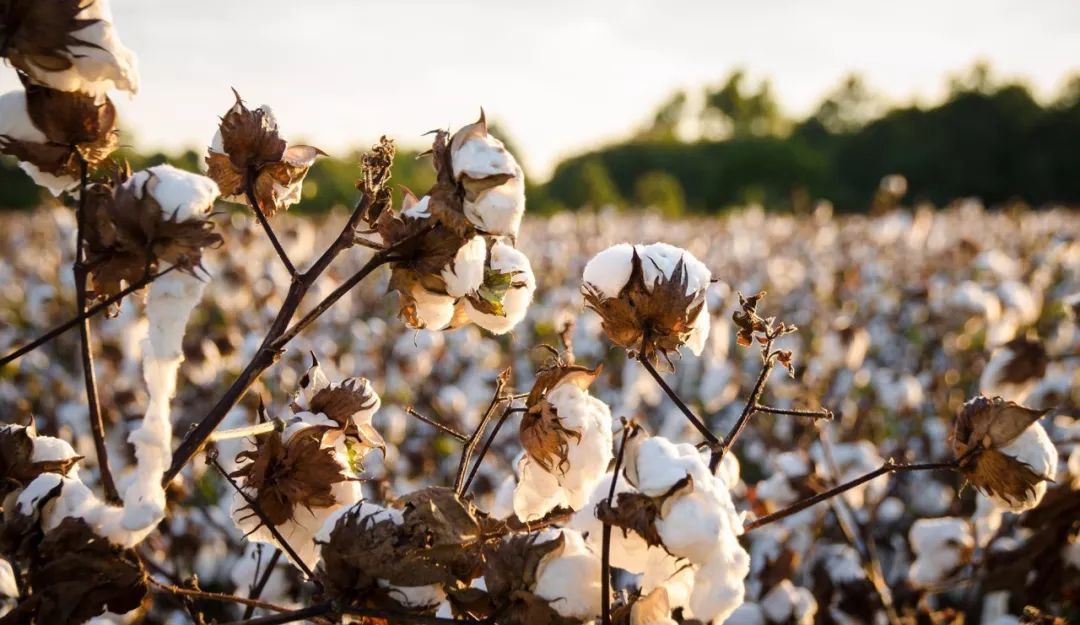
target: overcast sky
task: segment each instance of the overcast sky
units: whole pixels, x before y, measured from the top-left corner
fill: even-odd
[[[847,73],[857,71],[891,100],[931,102],[942,95],[946,76],[985,58],[1004,76],[1025,78],[1041,96],[1052,94],[1066,74],[1080,69],[1080,0],[906,0],[902,2],[869,2],[865,0],[760,0],[753,2],[654,0],[577,0],[444,2],[324,0],[112,0],[121,40],[138,55],[143,87],[136,99],[120,103],[124,126],[134,132],[137,147],[170,149],[206,145],[218,118],[231,103],[230,85],[236,87],[250,104],[271,103],[288,138],[303,139],[332,152],[369,143],[384,132],[408,144],[432,128],[472,121],[481,105],[512,134],[533,172],[544,176],[559,158],[625,135],[675,89],[717,82],[738,65],[755,77],[770,77],[787,113],[804,114]],[[17,85],[10,68],[1,68],[0,88]]]

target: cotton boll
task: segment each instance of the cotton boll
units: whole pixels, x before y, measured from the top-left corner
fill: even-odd
[[[649,547],[645,564],[645,569],[641,579],[641,589],[643,594],[647,594],[660,587],[665,588],[668,593],[670,608],[688,607],[692,590],[695,584],[695,576],[696,568],[686,561],[672,556],[660,547]]]
[[[704,349],[709,334],[711,322],[711,317],[706,307],[703,307],[694,320],[691,326],[691,330],[685,344],[690,351],[696,356],[700,356]]]
[[[611,531],[610,556],[612,566],[637,574],[643,573],[649,548],[644,539],[634,531],[613,527]],[[568,527],[582,533],[591,548],[597,552],[602,551],[602,539],[603,525],[595,515],[596,506],[609,497],[612,475],[609,473],[594,486],[592,493],[585,505],[572,516]],[[634,492],[633,488],[623,478],[616,482],[616,490],[612,505],[616,502],[619,493]]]
[[[20,90],[0,94],[0,137],[8,137],[14,140],[38,143],[46,143],[49,139],[32,123],[27,106],[26,92]],[[37,184],[46,188],[55,196],[77,187],[80,181],[70,176],[58,176],[41,170],[33,164],[19,161],[19,165]]]
[[[135,55],[120,42],[113,25],[111,8],[109,0],[94,0],[83,7],[76,17],[80,20],[87,20],[90,24],[70,35],[78,43],[71,43],[66,47],[67,57],[71,62],[71,67],[56,71],[35,64],[32,56],[26,59],[28,73],[38,82],[60,91],[84,91],[94,93],[102,93],[111,87],[136,94],[139,86]]]
[[[943,581],[958,568],[969,560],[974,544],[969,524],[959,518],[942,518],[940,519],[919,519],[913,524],[909,534],[911,547],[916,556],[909,571],[909,579],[914,586],[923,588],[935,585]]]
[[[479,235],[474,237],[457,251],[454,260],[443,269],[441,274],[446,284],[447,294],[455,298],[459,298],[475,291],[483,284],[485,264],[487,256],[487,249],[485,239]]]
[[[812,594],[806,588],[796,587],[788,580],[783,580],[767,593],[761,604],[764,611],[770,621],[777,623],[788,622],[790,618],[798,625],[808,625],[813,624],[817,609],[817,604]]]
[[[677,483],[688,475],[692,477],[696,484],[706,484],[712,481],[713,477],[694,446],[687,444],[676,445],[664,437],[649,437],[633,449],[628,460],[627,475],[642,493],[655,497],[665,494]]]
[[[1015,440],[999,449],[1001,453],[1027,465],[1036,474],[1052,480],[1057,472],[1058,453],[1042,425],[1036,422],[1024,430]],[[1041,501],[1047,490],[1047,481],[1040,481],[1024,499],[1010,500],[998,495],[990,495],[995,504],[1008,511],[1019,513],[1036,507]]]
[[[583,281],[593,286],[606,297],[616,297],[629,280],[632,268],[631,264],[634,248],[629,243],[622,243],[603,250],[587,262],[583,274]]]
[[[567,529],[560,530],[564,543],[562,547],[544,556],[536,570],[536,583],[533,592],[538,596],[548,601],[552,608],[562,616],[588,621],[599,615],[601,610],[601,563],[599,555],[591,550],[578,532]]]
[[[524,319],[536,288],[536,283],[529,259],[525,254],[502,241],[497,241],[491,248],[489,261],[490,271],[498,273],[511,275],[512,285],[502,298],[503,315],[490,314],[477,310],[470,301],[466,300],[465,308],[468,319],[479,327],[495,334],[503,334],[508,332]]]
[[[210,178],[180,170],[166,163],[137,172],[124,184],[125,187],[140,190],[145,186],[153,198],[161,207],[163,216],[180,222],[192,219],[204,219],[212,210],[214,201],[218,198],[219,192],[217,184]]]
[[[527,457],[523,457],[519,465],[521,477],[513,493],[513,506],[514,514],[521,520],[526,522],[542,518],[547,512],[560,506],[566,505],[566,493],[561,486],[556,476],[547,472],[538,464]]]
[[[79,455],[66,440],[48,436],[38,435],[33,438],[33,448],[31,462],[49,462],[69,460]],[[78,479],[78,462],[72,464],[65,477]],[[20,426],[7,426],[11,428]]]
[[[455,309],[455,298],[449,296],[429,292],[419,285],[415,285],[411,291],[411,295],[415,303],[417,320],[421,326],[429,330],[440,330],[446,328],[454,317]]]
[[[525,210],[526,201],[524,173],[515,163],[512,177],[500,185],[484,190],[473,200],[466,197],[463,204],[463,209],[466,216],[478,229],[486,233],[498,235],[516,236]]]
[[[453,146],[451,156],[454,175],[459,179],[464,176],[475,179],[481,179],[498,175],[513,175],[518,167],[517,162],[500,140],[487,133],[485,128],[484,132],[473,132],[463,141]]]
[[[12,567],[8,559],[0,558],[0,597],[11,599],[18,598],[19,594],[18,587]]]
[[[689,252],[681,248],[665,243],[660,242],[647,245],[639,245],[635,246],[642,261],[645,284],[650,287],[656,282],[672,278],[675,268],[679,262],[683,262],[687,275],[687,284],[686,293],[690,294],[708,287],[711,280],[711,273],[708,268]]]
[[[715,490],[704,485],[693,484],[691,492],[679,491],[670,497],[663,507],[662,516],[656,523],[657,530],[666,549],[673,554],[687,559],[696,564],[703,564],[712,558],[713,552],[722,541],[741,533],[741,525],[737,530],[731,523],[738,518],[728,496],[726,501]]]

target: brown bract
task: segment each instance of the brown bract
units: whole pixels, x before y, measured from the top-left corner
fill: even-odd
[[[963,406],[956,420],[953,435],[953,449],[967,480],[982,492],[1016,502],[1025,500],[1033,491],[1036,485],[1048,478],[1033,471],[1030,466],[1001,451],[1002,447],[1006,446],[1049,411],[1029,409],[999,397],[989,398],[980,396],[969,401]]]
[[[163,263],[193,274],[201,266],[203,249],[220,247],[224,239],[213,231],[214,225],[210,220],[190,219],[182,221],[166,215],[152,193],[159,180],[151,173],[143,185],[138,186],[117,181],[91,185],[86,192],[86,266],[90,274],[90,288],[92,296],[104,299],[121,291],[125,284],[131,284],[157,271]]]
[[[0,153],[9,154],[50,174],[78,178],[80,174],[80,157],[91,167],[95,167],[113,152],[118,145],[115,107],[107,97],[98,98],[86,93],[61,91],[31,83],[25,74],[20,74],[26,93],[27,111],[33,125],[46,136],[45,142],[19,140],[8,136],[0,136]]]
[[[526,412],[522,418],[519,430],[520,439],[527,454],[550,473],[565,473],[568,463],[569,439],[580,440],[582,434],[563,426],[556,409],[546,398],[548,393],[563,384],[571,384],[586,391],[601,373],[602,365],[592,369],[580,366],[558,364],[539,371],[526,402]]]
[[[479,576],[481,563],[481,527],[472,504],[465,502],[450,488],[430,487],[409,494],[393,503],[401,511],[403,522],[398,524],[385,513],[359,517],[359,506],[345,515],[339,520],[322,550],[323,556],[320,572],[328,597],[371,606],[396,606],[393,590],[380,586],[377,580],[384,580],[392,585],[405,587],[437,584],[452,587]]]
[[[49,71],[62,71],[71,68],[75,57],[70,48],[76,46],[100,47],[74,36],[76,32],[101,21],[96,19],[81,19],[76,16],[94,0],[0,0],[0,41],[4,43],[0,56],[6,56],[14,67],[33,75],[39,68]]]
[[[318,391],[310,400],[308,410],[313,413],[322,413],[337,423],[346,435],[368,442],[375,442],[377,447],[384,446],[381,436],[370,427],[361,431],[352,418],[356,413],[373,408],[378,402],[370,386],[363,380],[354,378],[335,385],[329,386]],[[374,441],[370,440],[372,436],[376,437]],[[298,407],[293,407],[295,412]]]
[[[254,450],[240,452],[236,459],[240,466],[230,476],[243,479],[242,487],[254,493],[253,499],[268,521],[277,526],[294,519],[300,506],[310,511],[314,508],[326,508],[336,503],[332,490],[333,485],[346,480],[342,467],[335,458],[333,448],[322,448],[322,438],[327,429],[323,427],[309,427],[294,433],[286,443],[279,431],[258,437]],[[248,518],[257,514],[250,506],[243,506]]]
[[[600,315],[604,332],[613,343],[626,349],[639,351],[652,363],[659,364],[661,354],[668,367],[672,367],[670,354],[675,353],[686,342],[695,321],[705,306],[704,289],[687,294],[688,272],[681,257],[669,278],[659,277],[650,285],[645,282],[642,260],[635,247],[632,257],[630,278],[616,297],[608,297],[592,284],[586,282],[582,288],[586,305]]]
[[[694,486],[692,478],[688,475],[674,484],[667,492],[657,497],[653,497],[637,492],[623,492],[618,494],[613,505],[611,501],[606,499],[597,504],[595,516],[604,523],[622,529],[624,536],[631,531],[642,537],[648,546],[664,546],[655,523],[667,513],[670,500],[693,491]]]
[[[0,499],[16,489],[26,486],[44,472],[65,475],[83,456],[77,456],[62,460],[33,462],[34,441],[27,429],[11,426],[0,430]]]
[[[499,622],[511,625],[566,625],[580,622],[561,616],[550,606],[549,602],[532,593],[537,581],[537,568],[546,556],[561,551],[565,545],[565,539],[561,533],[557,539],[537,543],[538,534],[517,534],[497,543],[487,546],[484,551],[485,558],[484,581],[495,611],[499,615]]]
[[[445,131],[438,131],[434,140],[432,153],[436,171],[436,183],[427,193],[427,216],[421,217],[406,216],[405,212],[419,202],[415,194],[406,188],[401,211],[382,210],[370,213],[366,218],[372,229],[378,233],[384,245],[393,248],[401,260],[392,264],[390,288],[398,292],[400,301],[400,315],[409,327],[422,328],[423,322],[418,315],[414,291],[419,288],[436,295],[447,295],[445,281],[441,275],[442,270],[455,259],[456,253],[478,233],[465,216],[462,207],[463,192],[453,177]],[[459,317],[450,327],[462,325]]]
[[[216,182],[224,197],[246,197],[249,185],[258,204],[254,209],[260,210],[268,217],[288,208],[280,191],[301,182],[318,156],[326,154],[320,149],[306,145],[288,146],[278,133],[277,123],[269,112],[263,109],[248,109],[235,91],[236,103],[222,118],[219,128],[222,141],[221,152],[210,149],[205,160],[208,166],[208,176]]]
[[[35,603],[34,622],[41,624],[72,625],[80,624],[107,611],[123,614],[140,607],[148,593],[147,574],[134,550],[117,547],[104,538],[96,535],[82,518],[67,517],[56,527],[45,534],[38,551],[31,560],[28,578],[33,591],[29,601]]]

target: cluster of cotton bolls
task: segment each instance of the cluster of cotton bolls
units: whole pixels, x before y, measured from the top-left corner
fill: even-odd
[[[736,348],[730,314],[736,305],[735,292],[769,291],[764,307],[801,330],[786,340],[797,353],[799,380],[773,376],[765,399],[782,409],[825,405],[837,411],[830,454],[819,442],[816,430],[798,419],[758,414],[735,448],[743,473],[707,497],[727,492],[735,510],[763,516],[841,480],[878,467],[885,460],[947,461],[953,457],[948,441],[953,416],[974,394],[999,395],[1033,408],[1058,408],[1037,423],[1060,457],[1045,464],[1040,505],[1019,515],[1003,510],[947,472],[881,477],[841,498],[857,528],[875,542],[898,609],[914,609],[920,596],[933,608],[966,607],[963,593],[945,587],[977,566],[992,569],[1039,546],[1038,562],[1062,562],[1063,578],[1037,581],[1054,598],[1076,572],[1075,539],[1048,547],[1036,539],[1061,529],[1039,512],[1057,504],[1080,480],[1075,414],[1078,332],[1063,303],[1078,283],[1077,219],[1072,213],[1057,211],[1011,215],[985,212],[969,203],[938,212],[915,211],[875,217],[785,216],[750,209],[707,221],[666,222],[647,215],[566,214],[524,220],[516,248],[529,257],[536,285],[535,300],[509,338],[492,338],[471,322],[452,332],[403,332],[384,274],[340,302],[296,341],[254,389],[281,407],[279,389],[299,386],[309,349],[318,353],[329,379],[385,370],[373,383],[384,403],[370,421],[386,441],[386,454],[367,454],[360,493],[375,501],[453,479],[459,448],[452,438],[406,415],[409,406],[468,434],[491,398],[494,371],[513,365],[515,388],[528,390],[545,355],[529,348],[538,343],[557,343],[564,318],[577,320],[569,334],[578,361],[606,365],[585,395],[670,440],[698,440],[682,416],[641,369],[605,338],[599,315],[582,311],[581,277],[588,260],[617,241],[641,239],[641,232],[659,232],[713,269],[721,269],[726,284],[705,282],[705,314],[711,326],[698,358],[685,355],[665,378],[718,433],[732,425],[761,365],[756,351]],[[750,553],[744,602],[728,621],[778,624],[810,618],[812,596],[819,617],[873,620],[883,615],[858,553],[830,560],[834,548],[849,547],[833,506],[824,504],[740,536],[741,522],[729,525],[734,542]],[[289,279],[248,215],[226,217],[229,258],[211,254],[204,262],[213,279],[182,343],[184,358],[171,411],[185,423],[197,419],[255,352]],[[0,344],[13,346],[70,315],[69,240],[75,225],[68,213],[44,210],[35,215],[3,216],[0,299]],[[64,337],[11,366],[0,380],[0,408],[22,422],[33,412],[42,430],[70,441],[80,457],[79,478],[96,485],[93,445],[86,425],[77,366],[69,357],[76,338]],[[150,398],[139,367],[146,329],[145,303],[127,300],[117,318],[96,320],[103,402],[116,408],[107,415],[110,448],[124,449],[122,420],[139,420]],[[178,559],[178,576],[199,572],[205,586],[247,592],[252,580],[231,574],[247,550],[226,509],[203,512],[182,502],[175,515],[190,522],[150,548],[162,562],[181,550],[179,537],[196,538],[201,559]],[[697,616],[691,597],[705,560],[682,567],[678,558],[615,527],[611,553],[617,588],[667,594],[667,602]],[[479,505],[501,519],[514,514],[514,479],[497,506],[492,494],[524,462],[514,416],[496,437],[472,485]],[[619,446],[609,427],[606,460],[570,466],[584,478],[565,491],[581,502],[566,534],[578,530],[588,560],[599,557],[601,527],[592,510],[609,496],[611,454]],[[911,529],[920,519],[970,522],[975,549],[960,570],[916,591],[912,572],[945,566],[923,556],[950,551]],[[320,223],[283,216],[274,223],[285,248],[299,258],[324,244],[341,217]],[[1008,366],[1031,314],[1038,309],[1037,339],[1048,354],[1045,369]],[[315,286],[315,297],[355,272],[368,258],[360,249],[327,271],[329,286]],[[263,599],[292,605],[298,595],[299,575],[267,586]],[[1041,604],[1032,582],[1011,590],[1006,613],[1019,614],[1022,602]],[[191,481],[231,503],[229,486],[208,478],[199,463]],[[256,407],[246,402],[222,427],[248,426]],[[136,467],[132,457],[114,453],[114,469],[124,475]],[[615,493],[642,493],[621,475]],[[826,562],[847,575],[818,577]],[[43,252],[33,260],[14,252],[31,246]],[[965,234],[976,221],[981,227],[978,242]],[[220,443],[222,460],[240,451]],[[1023,392],[1009,396],[997,377]]]

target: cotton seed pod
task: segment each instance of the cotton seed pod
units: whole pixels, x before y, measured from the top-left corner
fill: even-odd
[[[365,378],[349,378],[339,383],[331,383],[322,370],[317,359],[312,353],[312,365],[301,378],[296,396],[290,407],[294,415],[300,416],[303,422],[314,422],[316,419],[303,419],[304,415],[322,416],[329,420],[325,442],[336,444],[340,438],[357,465],[361,466],[362,457],[368,450],[375,449],[385,450],[385,441],[372,424],[372,418],[381,406],[381,399],[372,386],[370,381]]]
[[[1038,382],[1046,374],[1049,358],[1046,349],[1038,339],[1021,336],[1010,341],[993,352],[980,378],[980,391],[987,396],[999,396],[1014,401],[1023,402]]]
[[[687,251],[666,244],[658,243],[649,246],[620,244],[598,253],[584,268],[582,291],[587,305],[601,317],[603,331],[614,344],[629,350],[640,351],[651,363],[658,364],[661,355],[670,367],[670,355],[686,344],[695,355],[702,352],[709,330],[710,320],[704,296],[711,279],[710,271]]]
[[[90,275],[90,289],[94,297],[104,299],[121,291],[124,287],[170,265],[190,274],[201,268],[203,250],[220,246],[223,240],[207,217],[218,194],[216,185],[210,179],[163,165],[139,172],[130,178],[90,185],[85,194],[87,264]]]
[[[460,129],[450,138],[449,147],[454,177],[460,186],[463,197],[463,213],[483,233],[516,237],[525,208],[525,184],[523,171],[513,156],[498,139],[489,134],[485,115],[482,110],[479,120]]]
[[[1057,465],[1057,452],[1038,420],[1048,412],[1030,409],[998,397],[992,399],[980,396],[966,402],[957,418],[953,434],[953,449],[967,480],[1001,507],[1017,512],[1035,507],[1046,493],[1046,481],[1052,480]]]
[[[12,65],[39,83],[59,90],[101,93],[111,87],[135,93],[139,87],[134,55],[119,40],[113,27],[110,0],[3,0],[0,4],[0,38],[4,43],[3,53]]]
[[[267,105],[254,110],[246,108],[238,93],[234,92],[237,101],[224,116],[210,147],[206,159],[208,174],[220,187],[225,200],[251,206],[247,193],[249,185],[258,207],[269,218],[301,200],[303,179],[318,156],[326,154],[321,150],[309,145],[289,145],[279,136],[278,123],[273,113]]]
[[[547,400],[547,395],[563,384],[573,385],[582,390],[587,390],[600,374],[603,365],[599,365],[594,369],[578,366],[557,366],[541,370],[538,374],[526,402],[526,411],[519,428],[520,438],[527,454],[549,472],[565,472],[568,462],[568,452],[571,441],[581,440],[581,433],[564,427],[555,407]]]
[[[59,91],[31,83],[24,75],[20,75],[26,91],[14,91],[0,96],[0,153],[15,156],[23,168],[36,182],[46,186],[55,196],[78,185],[81,173],[80,158],[91,168],[98,165],[117,148],[116,109],[108,98],[80,92]]]
[[[464,303],[466,316],[469,321],[494,334],[506,334],[524,319],[536,288],[536,283],[528,256],[499,239],[493,243],[488,253],[482,283],[474,292],[467,296]]]

